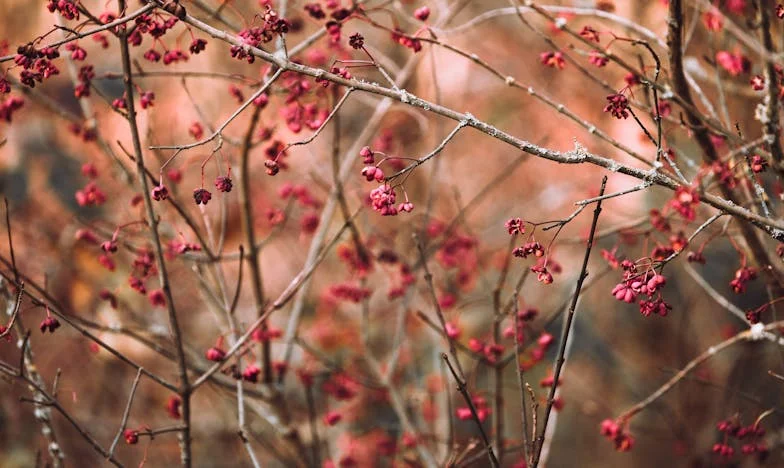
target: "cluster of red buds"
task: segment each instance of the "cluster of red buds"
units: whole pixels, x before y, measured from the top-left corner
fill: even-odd
[[[762,313],[766,312],[769,308],[769,304],[765,304],[757,308],[748,310],[744,313],[746,318],[750,324],[755,324],[760,322]]]
[[[744,426],[737,421],[737,418],[720,421],[717,425],[717,430],[724,434],[724,443],[715,443],[712,448],[712,452],[717,454],[725,458],[731,458],[735,455],[736,451],[730,444],[730,439],[736,439],[741,445],[741,453],[745,455],[757,455],[762,462],[770,452],[765,442],[761,440],[765,433],[765,429],[756,424],[753,424],[748,426]]]
[[[730,189],[734,189],[737,185],[738,181],[728,163],[720,161],[715,161],[711,166],[711,170],[718,181],[723,185]]]
[[[87,163],[82,168],[82,174],[92,180],[85,185],[85,187],[77,191],[74,195],[79,206],[99,206],[106,202],[106,196],[102,190],[97,185],[94,179],[98,177],[97,170],[94,165]]]
[[[468,348],[472,350],[475,353],[482,354],[487,361],[492,364],[495,364],[503,354],[505,348],[503,345],[496,343],[485,343],[475,338],[471,338],[468,343]],[[447,333],[449,333],[449,329],[447,329]]]
[[[31,43],[18,47],[17,54],[14,59],[15,64],[23,68],[19,76],[21,83],[33,89],[36,83],[40,83],[45,79],[59,74],[59,69],[50,61],[60,57],[58,49],[51,47],[45,47],[41,49],[36,49]]]
[[[424,6],[419,8],[414,11],[414,17],[423,22],[424,22],[428,19],[431,12],[429,8],[430,7]]]
[[[395,207],[396,198],[395,189],[390,185],[385,183],[370,192],[370,197],[372,208],[383,216],[394,216],[402,212],[412,212],[414,207],[412,202],[407,201],[396,206]]]
[[[243,46],[232,46],[230,50],[231,56],[240,60],[245,59],[249,63],[254,63],[255,57],[248,52],[248,47],[258,47],[273,40],[277,36],[281,36],[289,31],[290,24],[286,19],[280,18],[276,12],[267,6],[263,17],[264,23],[260,26],[245,29],[239,32],[239,36],[245,45]]]
[[[633,447],[635,440],[626,430],[624,427],[627,423],[624,421],[617,421],[606,419],[601,422],[600,433],[612,442],[613,442],[617,451],[622,452],[627,452]]]
[[[676,189],[674,198],[669,202],[669,206],[673,208],[677,212],[685,219],[692,222],[696,217],[696,207],[700,201],[700,196],[694,188],[680,186]]]
[[[329,291],[332,296],[338,299],[352,301],[350,302],[358,303],[371,296],[372,291],[369,289],[360,287],[350,283],[341,283],[330,286]]]
[[[596,51],[592,51],[589,55],[589,63],[599,68],[606,66],[609,62],[609,58],[604,54]]]
[[[339,423],[342,419],[342,414],[338,412],[333,410],[334,411],[329,411],[325,414],[324,419],[324,423],[329,426],[333,426]]]
[[[751,63],[749,59],[739,51],[732,52],[724,51],[720,51],[716,53],[716,63],[729,73],[733,77],[746,73],[751,69]]]
[[[538,242],[532,241],[526,243],[522,246],[518,247],[513,250],[513,254],[515,257],[526,258],[530,255],[533,255],[537,257],[541,257],[544,256],[545,251],[543,246]]]
[[[255,341],[261,343],[267,342],[276,339],[280,338],[282,335],[282,330],[278,328],[274,327],[269,327],[265,328],[261,327],[255,329],[251,337]]]
[[[57,11],[66,19],[69,20],[79,19],[79,12],[77,2],[72,0],[49,0],[46,6],[50,13]]]
[[[392,40],[397,43],[412,50],[415,54],[422,50],[422,45],[421,40],[411,36],[404,34],[401,30],[397,29],[392,32]]]
[[[475,409],[479,422],[484,422],[491,413],[491,410],[487,403],[486,399],[481,396],[477,395],[472,397],[472,402]],[[464,407],[458,407],[455,412],[459,420],[469,420],[473,418],[473,415],[470,407],[466,406]]]
[[[531,267],[530,269],[532,272],[537,274],[537,281],[547,285],[553,283],[554,279],[552,275],[548,269],[545,262],[541,263]]]
[[[242,374],[242,379],[252,383],[256,383],[260,374],[261,370],[259,367],[254,364],[250,364],[243,369]]]

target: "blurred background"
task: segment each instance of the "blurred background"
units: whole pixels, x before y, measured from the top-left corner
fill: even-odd
[[[355,245],[346,233],[317,269],[301,300],[302,319],[288,363],[284,336],[271,340],[280,397],[270,400],[267,385],[245,382],[250,442],[263,466],[298,466],[280,426],[296,430],[306,463],[314,464],[314,453],[341,466],[416,466],[416,443],[467,466],[486,466],[474,421],[455,417],[462,400],[439,357],[448,345],[417,313],[438,323],[412,235],[417,233],[433,254],[427,261],[446,320],[460,328],[460,343],[493,343],[493,293],[511,249],[504,221],[517,216],[533,223],[567,218],[580,200],[595,196],[606,173],[608,193],[632,187],[640,181],[595,167],[561,165],[527,156],[470,128],[460,132],[438,156],[411,173],[402,188],[416,207],[412,213],[384,218],[367,206],[370,184],[361,176],[362,158],[348,150],[365,145],[394,157],[418,158],[432,151],[456,123],[393,102],[367,141],[358,141],[382,100],[370,94],[353,93],[338,113],[339,135],[331,124],[310,144],[289,149],[280,175],[268,177],[263,162],[280,146],[312,135],[312,128],[296,133],[286,123],[293,77],[285,77],[274,85],[253,136],[248,177],[266,301],[274,300],[302,268],[333,184],[333,153],[357,161],[343,188],[350,213],[359,208],[356,229],[375,260],[370,271],[350,267]],[[718,223],[694,242],[711,241],[705,248],[706,265],[689,264],[682,257],[666,268],[665,298],[674,308],[667,317],[643,317],[635,306],[617,301],[609,294],[622,272],[610,269],[600,250],[635,261],[682,230],[687,237],[714,211],[702,206],[693,224],[669,213],[670,234],[651,228],[648,210],[665,206],[672,192],[651,188],[604,202],[587,282],[577,311],[559,394],[562,405],[551,419],[545,464],[552,467],[754,466],[760,457],[739,454],[727,460],[710,451],[725,439],[715,425],[730,418],[749,426],[764,412],[769,466],[782,466],[780,383],[767,372],[784,373],[782,350],[769,342],[737,344],[707,361],[629,423],[635,446],[622,454],[598,432],[601,424],[648,396],[693,358],[748,326],[716,300],[720,298],[742,312],[768,301],[763,281],[751,282],[746,293],[735,295],[728,284],[742,263],[729,238],[737,237],[737,225]],[[24,98],[24,106],[0,127],[0,191],[8,199],[17,266],[69,315],[134,362],[172,382],[178,380],[166,311],[128,285],[140,252],[151,247],[145,229],[137,222],[121,229],[113,271],[100,262],[101,247],[85,240],[85,229],[103,243],[121,226],[145,219],[135,178],[128,124],[110,103],[124,94],[118,41],[107,33],[108,49],[89,37],[78,42],[94,71],[91,97],[77,101],[65,49],[55,63],[61,72],[31,90],[14,85],[10,95]],[[521,23],[506,1],[434,2],[366,1],[366,15],[382,25],[415,34],[423,23],[412,16],[417,8],[429,5],[431,30],[440,41],[472,53],[498,71],[560,104],[621,144],[652,160],[656,150],[632,119],[616,120],[604,112],[606,87],[623,90],[625,72],[614,65],[593,68],[583,47],[534,12],[524,15],[534,30]],[[202,237],[229,257],[218,264],[203,262],[200,252],[177,255],[176,244],[199,242],[172,204],[156,203],[162,237],[173,244],[167,268],[194,376],[209,367],[203,353],[228,331],[219,303],[237,287],[239,245],[245,243],[239,202],[240,144],[251,121],[250,108],[228,126],[222,147],[210,157],[214,142],[179,153],[161,178]],[[582,148],[636,167],[644,166],[550,106],[451,51],[425,42],[419,54],[390,40],[390,33],[357,18],[345,21],[338,45],[323,36],[294,59],[324,69],[335,59],[368,60],[348,46],[348,36],[360,31],[370,54],[395,78],[410,64],[413,71],[402,87],[414,95],[475,116],[527,141],[561,151]],[[232,58],[228,46],[180,23],[154,44],[150,36],[132,50],[138,92],[155,92],[154,104],[138,114],[143,147],[194,142],[194,122],[208,135],[256,90],[268,68]],[[119,428],[136,371],[65,324],[53,334],[38,332],[46,310],[25,298],[18,323],[32,331],[29,341],[35,368],[50,390],[58,374],[57,396],[63,407],[106,448]],[[592,210],[591,206],[553,238],[554,230],[534,234],[562,269],[550,286],[526,278],[514,309],[540,311],[524,332],[527,361],[543,331],[559,337],[562,312],[575,288]],[[687,3],[688,61],[708,100],[725,103],[730,123],[738,123],[749,141],[761,135],[747,87],[749,76],[714,78],[714,51],[743,49],[734,36],[705,28],[706,2]],[[251,466],[238,432],[234,377],[222,374],[193,397],[193,456],[195,466]],[[0,395],[0,447],[5,467],[51,465],[50,438],[23,382],[5,377]],[[624,18],[665,40],[667,9],[662,1],[547,2],[574,10],[558,14],[573,32],[591,25],[606,46],[613,37],[639,37],[611,18]],[[44,44],[63,37],[44,1],[0,0],[0,56],[47,32]],[[257,23],[265,8],[256,1],[181,1],[189,13],[221,29],[236,32]],[[132,405],[128,428],[162,428],[179,424],[171,410],[172,393],[142,377]],[[503,370],[504,466],[521,466],[520,394],[514,364]],[[118,446],[116,457],[127,465],[170,466],[180,462],[176,435],[169,433]],[[54,410],[50,422],[67,466],[103,466],[107,462]],[[386,390],[379,389],[365,355],[371,355],[383,366],[399,358],[391,382],[420,438],[408,440]],[[700,151],[682,127],[666,121],[664,138],[690,177],[699,169]],[[492,403],[496,397],[493,371],[461,350],[470,392]],[[306,12],[304,1],[288,1],[289,49],[325,26]],[[187,50],[192,37],[207,39],[206,51],[167,66],[143,59],[145,50]],[[540,64],[540,53],[554,50],[543,34],[598,78],[590,81],[570,61],[562,70]],[[241,328],[256,320],[256,308],[246,267],[235,315]],[[556,345],[524,374],[542,401],[549,390],[538,383],[551,373]],[[333,93],[308,79],[311,89],[297,101],[330,111]],[[745,28],[754,10],[728,2],[714,2],[726,20]],[[536,260],[512,258],[501,298],[510,300],[516,281]],[[610,49],[652,73],[653,60],[627,43],[617,40]],[[93,183],[106,197],[100,206],[80,206],[76,195]],[[20,333],[0,345],[2,361],[18,365]],[[156,177],[171,150],[145,150],[146,165]],[[270,328],[285,333],[295,300],[271,316]],[[367,302],[344,300],[335,284],[368,289]],[[228,194],[214,190],[213,180],[230,170],[236,187]],[[384,84],[384,77],[370,67],[350,68],[351,75]],[[116,2],[80,2],[95,15],[118,10]],[[190,192],[202,185],[214,193],[209,205],[195,205]],[[327,241],[344,222],[340,209],[327,223]],[[19,77],[13,62],[0,63],[0,76]],[[322,420],[332,410],[343,417],[334,427]],[[505,357],[514,349],[514,339],[502,337]],[[309,406],[315,415],[318,443],[314,445]],[[242,365],[260,359],[254,346]],[[645,100],[643,87],[631,89],[634,99]],[[413,284],[394,294],[411,272]],[[400,159],[381,166],[389,176]],[[494,435],[492,410],[484,427]],[[642,122],[654,129],[650,116],[640,111]],[[315,1],[329,14],[337,6]],[[221,291],[219,277],[228,279],[228,291]],[[341,400],[335,386],[354,396]],[[762,73],[757,59],[749,74]],[[15,300],[6,280],[7,302]],[[160,287],[152,276],[147,291]],[[302,382],[313,377],[312,393]],[[500,329],[514,325],[506,316]],[[101,297],[115,296],[117,307]],[[0,250],[9,259],[5,240]]]

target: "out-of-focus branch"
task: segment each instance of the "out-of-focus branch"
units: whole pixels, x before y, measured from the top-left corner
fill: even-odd
[[[766,335],[776,331],[784,325],[784,321],[778,321],[765,325],[760,323],[749,329],[745,330],[722,342],[709,348],[691,361],[664,384],[646,398],[623,412],[618,418],[619,421],[627,421],[636,414],[649,406],[669,391],[680,381],[698,366],[720,352],[740,342],[747,341],[753,341],[764,339]]]
[[[127,31],[123,31],[119,36],[124,78],[127,115],[136,163],[137,175],[144,202],[147,217],[150,228],[150,235],[154,248],[160,285],[165,297],[171,331],[177,352],[179,372],[179,386],[178,393],[182,401],[182,415],[185,428],[180,434],[181,456],[182,465],[188,468],[192,465],[190,430],[191,407],[190,403],[191,391],[181,329],[178,320],[165,262],[165,256],[158,230],[159,221],[152,204],[148,183],[140,137],[136,119],[136,113],[134,99],[134,90],[129,48],[127,38]],[[119,6],[121,11],[125,9],[125,0],[119,0]]]
[[[765,61],[764,67],[765,91],[766,92],[764,101],[765,109],[764,136],[774,162],[774,167],[780,177],[784,177],[784,154],[782,150],[780,138],[780,112],[778,76],[776,69],[776,63],[772,61]],[[771,31],[769,4],[760,0],[756,0],[758,29],[765,52],[774,53],[774,48]]]

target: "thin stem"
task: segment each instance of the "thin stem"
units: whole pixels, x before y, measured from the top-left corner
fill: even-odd
[[[144,163],[142,147],[137,124],[129,47],[127,40],[127,31],[123,31],[119,36],[123,69],[126,99],[127,103],[127,119],[129,124],[133,146],[139,186],[143,196],[146,213],[150,227],[150,234],[154,247],[160,285],[165,295],[170,327],[177,352],[178,360],[180,387],[178,392],[182,400],[182,414],[185,428],[180,435],[181,455],[182,466],[190,467],[192,463],[191,456],[190,424],[191,410],[190,399],[191,391],[188,379],[188,371],[180,326],[179,326],[165,262],[165,255],[158,230],[159,221],[152,204]],[[125,8],[125,0],[119,0],[119,7],[122,12]]]
[[[649,406],[673,388],[676,384],[682,380],[699,365],[724,350],[737,343],[744,341],[753,341],[765,338],[765,335],[776,330],[784,324],[784,321],[778,321],[766,325],[756,324],[759,326],[745,330],[726,340],[716,345],[710,347],[691,361],[671,378],[650,395],[625,411],[617,419],[621,421],[627,421],[636,414]]]
[[[441,356],[447,365],[457,384],[457,389],[463,397],[471,412],[473,418],[480,432],[481,437],[490,462],[493,467],[498,468],[500,465],[498,460],[495,455],[491,444],[479,418],[474,404],[466,385],[464,379],[459,376],[452,365],[446,353],[442,353]]]
[[[130,413],[131,408],[137,388],[141,378],[143,369],[140,367],[133,382],[127,404],[126,405],[118,432],[113,441],[109,449],[109,455],[112,455],[126,427]]]
[[[550,390],[543,418],[542,427],[539,435],[534,442],[532,465],[534,468],[538,466],[544,441],[550,414],[553,406],[562,368],[565,361],[565,352],[568,339],[577,304],[582,288],[583,283],[588,275],[587,270],[599,216],[602,211],[600,199],[595,208],[589,236],[587,242],[583,262],[572,299],[562,331],[558,353],[556,358],[553,376],[553,384]],[[601,187],[599,192],[600,196],[604,193],[606,187],[607,177],[605,176],[602,181]]]
[[[242,143],[240,154],[240,190],[239,194],[242,226],[248,248],[246,259],[250,270],[251,284],[255,305],[257,317],[263,314],[265,302],[261,267],[259,263],[259,250],[257,244],[254,227],[255,223],[251,203],[251,192],[250,151],[252,138],[261,113],[261,107],[256,107],[253,113]],[[273,379],[273,372],[271,360],[271,347],[269,339],[260,344],[263,373],[263,381],[270,384]],[[264,322],[260,325],[262,330],[266,331],[268,323]]]

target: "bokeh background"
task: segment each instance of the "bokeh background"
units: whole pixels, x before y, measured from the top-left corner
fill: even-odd
[[[770,343],[741,343],[711,359],[630,423],[636,442],[631,453],[618,453],[599,433],[599,425],[650,394],[695,356],[747,326],[706,293],[691,275],[697,275],[741,311],[767,300],[761,280],[751,284],[747,293],[736,296],[728,286],[739,263],[738,254],[722,233],[704,249],[708,264],[686,266],[685,258],[668,267],[665,297],[675,307],[668,317],[643,317],[636,308],[614,300],[609,291],[620,280],[620,271],[609,271],[599,251],[617,248],[618,255],[634,259],[647,255],[653,245],[670,243],[667,236],[652,230],[646,219],[649,209],[663,207],[672,194],[656,187],[605,202],[599,232],[616,231],[599,239],[590,264],[589,287],[582,293],[560,393],[564,405],[551,422],[547,467],[755,466],[754,457],[719,458],[710,451],[714,443],[723,441],[715,423],[735,416],[750,425],[762,412],[775,409],[765,420],[772,467],[784,463],[779,445],[781,383],[767,374],[782,371],[782,351]],[[10,205],[16,260],[25,275],[46,287],[46,290],[70,314],[104,327],[92,330],[105,341],[146,368],[176,381],[176,363],[127,335],[130,332],[170,350],[165,309],[154,306],[127,285],[133,256],[127,246],[142,247],[148,240],[137,224],[122,231],[116,270],[109,273],[98,261],[99,247],[75,239],[78,229],[92,229],[104,241],[117,226],[143,218],[142,205],[131,203],[139,192],[97,142],[85,142],[68,129],[86,111],[75,98],[65,59],[59,59],[60,74],[29,92],[14,87],[12,94],[25,97],[25,107],[10,122],[0,122],[0,189]],[[313,372],[322,458],[338,462],[348,454],[361,466],[403,466],[416,453],[403,445],[400,423],[383,392],[354,383],[358,396],[339,402],[320,389],[341,370],[358,381],[371,374],[363,360],[365,352],[385,362],[395,351],[401,354],[394,382],[422,436],[421,441],[438,454],[467,452],[470,466],[483,466],[474,423],[448,413],[447,396],[453,407],[461,399],[438,360],[447,344],[417,316],[417,310],[436,320],[421,269],[408,295],[390,300],[387,293],[400,280],[398,267],[377,263],[363,282],[371,291],[364,323],[362,305],[335,299],[329,287],[345,281],[359,283],[334,250],[318,268],[306,296],[298,336],[319,354],[297,345],[280,391],[293,426],[307,447],[311,444],[306,393],[295,370]],[[414,213],[385,219],[365,206],[355,221],[373,255],[392,250],[409,266],[419,261],[412,233],[457,220],[451,237],[464,236],[474,244],[459,253],[456,266],[439,260],[438,254],[429,263],[448,320],[460,325],[464,344],[471,338],[491,342],[493,321],[492,292],[509,251],[504,222],[511,216],[537,222],[568,217],[576,201],[596,195],[605,170],[585,166],[565,166],[530,157],[471,129],[460,132],[442,153],[407,178],[405,190],[416,206]],[[361,134],[380,99],[368,94],[354,93],[340,111],[340,134],[336,143],[330,126],[312,144],[288,150],[288,168],[273,179],[263,169],[266,142],[251,151],[251,190],[258,239],[266,239],[261,256],[265,290],[270,299],[278,296],[304,265],[318,208],[284,199],[279,193],[286,185],[304,186],[320,206],[332,187],[332,144],[339,144],[341,157],[355,157],[356,167],[344,187],[352,210],[364,205],[371,185],[360,176],[361,160],[357,155],[342,156]],[[642,155],[653,157],[655,150],[632,120],[614,120],[604,110],[606,90],[568,65],[562,71],[539,63],[539,54],[552,49],[513,14],[480,18],[483,13],[509,7],[506,1],[455,2],[464,4],[445,26],[434,30],[441,41],[471,52],[508,76],[565,105],[575,114]],[[638,163],[527,93],[510,87],[472,61],[426,43],[405,90],[468,113],[529,141],[562,151],[578,146],[638,166]],[[155,106],[139,113],[144,146],[193,142],[187,129],[200,121],[207,133],[237,109],[230,85],[250,97],[266,66],[232,59],[227,45],[208,38],[206,52],[166,67],[143,60],[150,38],[135,52],[137,71],[218,72],[219,76],[142,75],[135,80],[143,91],[155,91]],[[44,309],[23,301],[20,321],[30,330],[35,367],[50,387],[59,371],[58,397],[65,408],[106,447],[118,429],[135,372],[75,330],[63,325],[54,335],[39,333],[37,325],[44,318]],[[230,385],[207,384],[195,395],[193,420],[195,466],[250,466],[237,432],[237,400]],[[215,285],[212,267],[180,256],[168,263],[189,357],[205,369],[204,353],[222,332],[225,323],[202,284]],[[554,316],[571,296],[583,254],[582,240],[590,223],[590,209],[565,227],[552,247],[552,258],[563,266],[553,284],[543,286],[532,275],[520,290],[520,308],[536,307],[542,314],[525,337],[531,343],[543,328],[558,337],[562,321]],[[718,92],[711,58],[715,51],[740,47],[731,35],[709,32],[701,22],[702,2],[686,2],[691,37],[686,54],[693,70],[705,72],[706,79],[697,79],[709,98],[725,99],[731,122],[738,122],[749,139],[760,135],[744,77],[724,77],[723,93]],[[243,239],[237,191],[217,194],[206,208],[194,206],[190,192],[201,184],[201,166],[213,144],[182,152],[170,166],[182,172],[171,196],[181,202],[204,235],[224,232],[224,253],[236,252]],[[31,392],[17,380],[4,379],[0,393],[0,447],[3,467],[43,466],[49,462],[46,439],[32,403],[19,401]],[[106,104],[122,95],[121,70],[116,39],[106,51],[89,38],[78,41],[95,67],[94,93],[89,102],[100,134],[125,169],[134,171],[122,148],[132,148],[126,121]],[[395,102],[384,116],[381,126],[366,143],[394,156],[421,158],[453,128],[453,123]],[[329,46],[325,37],[296,59],[308,64],[361,55],[349,49],[346,37],[361,31],[371,52],[395,76],[414,53],[390,40],[389,34],[355,19],[344,25],[341,47]],[[42,2],[0,0],[0,40],[12,54],[17,46],[49,31],[55,20]],[[277,407],[253,396],[266,390],[246,383],[251,442],[264,466],[290,466],[280,435],[261,414],[275,413]],[[643,26],[664,39],[667,6],[661,1],[547,2],[570,7],[601,8]],[[128,427],[166,427],[178,423],[165,410],[171,394],[143,378],[135,397]],[[116,455],[127,465],[170,466],[178,463],[179,450],[174,434],[119,446]],[[522,459],[519,391],[513,366],[506,366],[503,393],[508,467]],[[51,415],[67,466],[103,466],[106,463],[56,411]],[[247,111],[226,129],[229,138],[205,167],[207,186],[230,165],[238,175],[237,147],[250,119]],[[290,132],[281,115],[286,90],[275,86],[259,127],[272,130],[274,141],[297,142],[312,131]],[[425,3],[366,2],[379,8],[370,15],[388,27],[393,15],[405,31],[413,33],[421,25],[410,14]],[[221,10],[217,28],[239,31],[264,9],[256,1],[230,1]],[[98,169],[97,185],[107,194],[106,204],[81,208],[73,195],[88,182],[79,168],[90,162]],[[287,37],[289,45],[298,43],[323,25],[306,14],[302,1],[289,1],[287,17],[296,25]],[[470,391],[489,400],[495,398],[492,373],[476,361],[465,357]],[[525,15],[536,28],[588,68],[586,53],[535,13]],[[678,125],[664,124],[667,145],[677,151],[679,161],[700,160],[696,146]],[[158,205],[165,239],[195,242],[193,233],[169,206]],[[578,32],[586,24],[622,37],[635,36],[622,26],[593,16],[561,15]],[[242,325],[251,324],[256,314],[246,271],[236,315]],[[538,385],[549,374],[556,347],[526,374],[540,399],[547,391]],[[613,66],[591,71],[620,91],[625,73]],[[191,41],[181,24],[163,38],[168,48],[184,47]],[[613,51],[644,62],[650,74],[651,59],[624,42],[615,43]],[[639,182],[617,173],[608,173],[608,192],[630,188]],[[0,345],[0,358],[18,363],[18,334]],[[503,297],[532,260],[513,259]],[[147,165],[155,172],[172,152],[146,150]],[[236,285],[238,261],[221,262],[231,290]],[[285,330],[291,305],[272,315],[271,326]],[[115,2],[81,2],[94,13],[117,10]],[[352,75],[383,83],[383,77],[369,68],[351,69]],[[432,3],[431,23],[435,24],[454,3]],[[327,427],[320,419],[329,409],[344,417],[336,427]],[[672,217],[673,230],[690,234],[697,225]],[[99,297],[100,290],[112,291],[122,304],[116,310]],[[405,317],[405,339],[399,345],[394,341],[397,319]],[[273,360],[283,360],[285,343],[273,339]],[[398,441],[398,456],[385,456],[380,448]],[[453,419],[456,447],[448,449],[447,429]],[[183,2],[190,14],[209,17],[192,2]],[[285,224],[270,223],[269,213],[284,212]],[[747,17],[721,9],[743,28]],[[364,349],[361,337],[363,323],[367,325],[370,346]],[[330,234],[343,223],[339,213],[330,221]],[[311,98],[323,106],[327,100],[315,90]],[[537,232],[537,239],[546,244],[553,234]],[[348,235],[337,248],[352,248]],[[713,213],[700,207],[698,221]],[[737,237],[736,226],[727,226],[729,236]],[[507,352],[513,349],[513,340],[503,340]]]

